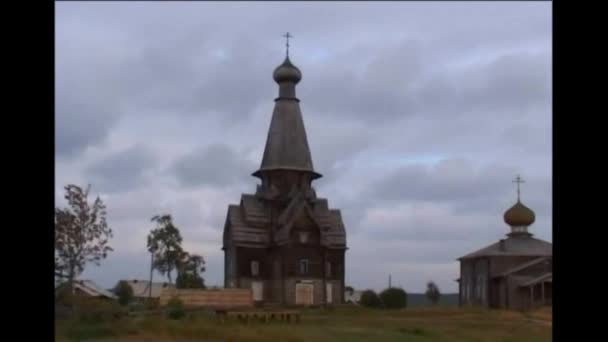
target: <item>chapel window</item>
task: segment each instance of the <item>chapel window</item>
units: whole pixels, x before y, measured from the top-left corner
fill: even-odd
[[[309,271],[309,260],[307,259],[301,259],[299,265],[300,274],[307,274]]]
[[[256,276],[259,275],[259,261],[255,260],[251,261],[251,274],[252,276]]]

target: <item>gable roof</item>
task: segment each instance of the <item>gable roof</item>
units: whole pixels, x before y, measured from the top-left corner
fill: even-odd
[[[270,212],[267,207],[267,203],[254,195],[242,194],[241,205],[229,205],[226,221],[224,228],[223,248],[227,248],[230,244],[238,246],[264,248],[269,247],[271,243],[282,244],[288,242],[290,229],[295,219],[302,215],[307,215],[320,229],[322,243],[331,248],[344,248],[346,244],[345,230],[340,211],[328,209],[327,200],[322,198],[317,198],[313,200],[306,199],[306,194],[300,193],[295,193],[288,205],[279,215],[277,225],[278,229],[273,233],[270,228]]]
[[[96,297],[104,297],[113,299],[118,298],[114,294],[107,290],[102,288],[90,280],[79,280],[74,283],[74,288],[79,290],[91,296]]]
[[[530,236],[510,236],[506,239],[504,239],[497,242],[472,253],[468,254],[457,259],[457,260],[487,256],[552,256],[552,244],[546,241],[534,238]]]
[[[529,286],[534,285],[541,282],[552,282],[552,272],[548,272],[536,278],[530,280],[519,285],[521,287],[525,287]]]
[[[542,262],[549,260],[549,257],[540,257],[514,267],[496,276],[499,277],[503,277],[508,275],[525,269],[534,265],[536,265]]]
[[[226,224],[224,229],[224,248],[229,243],[234,243],[238,245],[247,245],[265,247],[269,245],[270,239],[270,230],[263,226],[262,227],[249,224],[242,216],[242,210],[243,206],[239,205],[229,205]]]
[[[134,297],[148,297],[149,295],[150,284],[149,280],[140,280],[134,279],[136,280],[123,280],[133,289],[133,293]],[[162,290],[162,289],[166,287],[172,288],[176,287],[172,284],[157,282],[152,282],[152,290],[151,297],[155,298],[159,298]]]

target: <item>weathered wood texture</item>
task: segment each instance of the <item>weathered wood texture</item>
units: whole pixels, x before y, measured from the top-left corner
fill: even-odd
[[[224,289],[214,290],[192,289],[165,289],[161,292],[160,305],[167,305],[168,301],[174,296],[180,299],[185,306],[194,307],[229,308],[246,307],[253,307],[253,301],[251,289]]]

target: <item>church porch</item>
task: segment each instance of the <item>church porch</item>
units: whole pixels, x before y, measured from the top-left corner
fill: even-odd
[[[552,305],[552,273],[548,273],[543,275],[521,284],[519,287],[520,294],[522,295],[522,298],[526,298],[525,303],[525,309],[534,309],[539,307]]]

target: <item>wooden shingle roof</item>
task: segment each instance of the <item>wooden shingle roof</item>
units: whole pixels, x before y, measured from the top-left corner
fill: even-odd
[[[552,244],[546,241],[534,238],[530,236],[511,236],[507,238],[490,245],[479,250],[461,257],[457,260],[489,256],[552,256]]]
[[[250,194],[242,194],[241,205],[229,205],[224,232],[224,247],[230,243],[238,246],[261,247],[267,247],[271,244],[283,244],[289,242],[289,232],[295,218],[302,214],[308,215],[312,222],[320,228],[322,244],[332,248],[344,248],[346,243],[345,230],[340,211],[328,208],[326,199],[314,199],[311,203],[300,195],[294,196],[289,204],[279,216],[275,234],[271,237],[270,218],[270,210],[265,206],[266,202]]]

